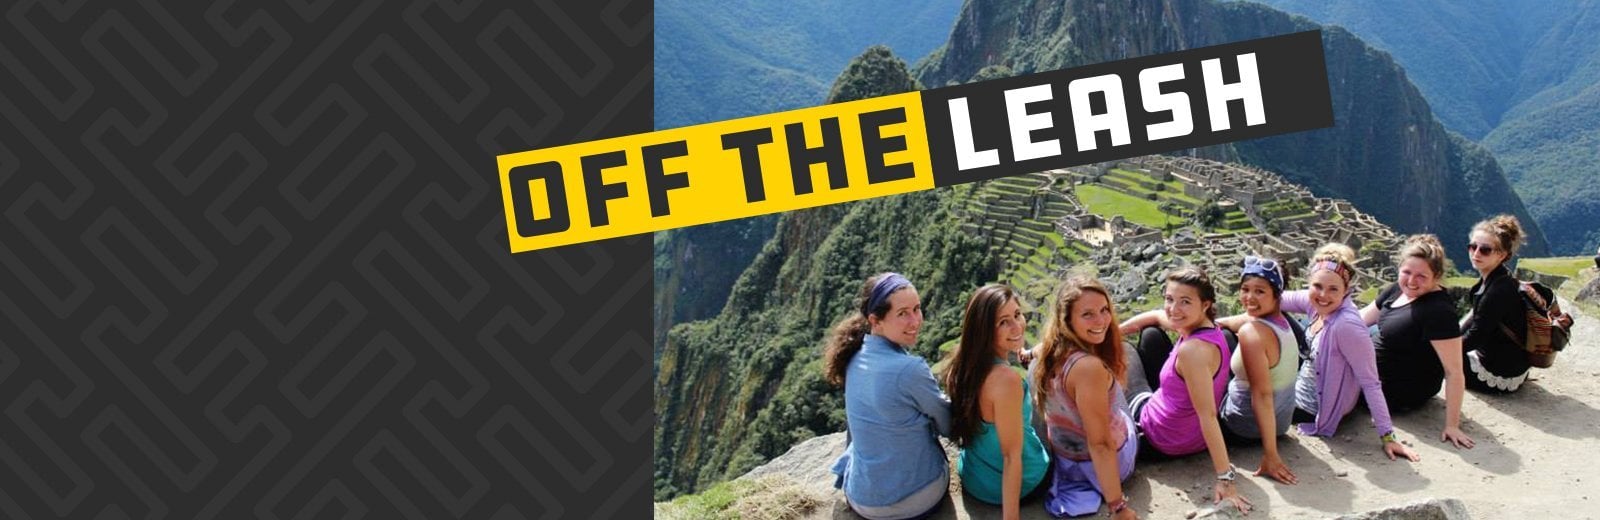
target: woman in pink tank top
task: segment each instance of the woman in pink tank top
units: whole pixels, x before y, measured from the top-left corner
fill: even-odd
[[[1128,374],[1134,420],[1139,428],[1141,441],[1161,454],[1178,457],[1208,450],[1215,472],[1214,499],[1218,504],[1226,500],[1243,512],[1251,510],[1251,502],[1239,494],[1234,482],[1237,476],[1230,463],[1217,411],[1225,395],[1232,352],[1214,320],[1216,292],[1207,274],[1200,268],[1191,266],[1177,269],[1168,274],[1163,292],[1163,309],[1144,313],[1121,323],[1122,334],[1139,334],[1141,338],[1137,352],[1129,356]],[[1157,326],[1179,333],[1177,345],[1173,345]],[[1159,372],[1149,372],[1149,365],[1160,366]],[[1156,383],[1147,389],[1141,379]]]

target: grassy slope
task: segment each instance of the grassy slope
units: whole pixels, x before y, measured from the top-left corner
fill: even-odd
[[[1567,257],[1527,258],[1518,261],[1518,267],[1542,273],[1567,277],[1571,281],[1576,281],[1581,271],[1594,268],[1593,257],[1583,256]]]
[[[1142,225],[1159,229],[1164,227],[1168,220],[1167,216],[1157,208],[1157,202],[1139,198],[1101,186],[1089,184],[1076,187],[1076,194],[1092,213],[1106,215],[1121,215],[1128,221]]]

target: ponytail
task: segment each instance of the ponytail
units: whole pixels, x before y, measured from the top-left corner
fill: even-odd
[[[897,273],[883,272],[867,279],[854,303],[850,314],[833,328],[824,347],[824,373],[826,381],[835,386],[843,387],[849,363],[862,347],[865,337],[870,331],[869,314],[881,319],[888,313],[890,306],[888,296],[902,288],[910,286],[909,282]]]
[[[825,377],[828,383],[841,388],[844,384],[846,372],[851,359],[862,347],[866,335],[871,330],[867,318],[858,312],[852,312],[851,316],[842,321],[834,327],[826,344],[824,352]]]

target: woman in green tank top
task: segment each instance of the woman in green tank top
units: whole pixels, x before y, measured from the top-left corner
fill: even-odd
[[[1041,487],[1049,464],[1048,455],[1033,426],[1033,396],[1026,379],[1009,362],[1010,355],[1023,349],[1025,321],[1017,294],[1008,285],[993,284],[977,289],[965,309],[959,345],[947,356],[944,382],[951,399],[952,424],[950,438],[962,448],[957,460],[957,472],[968,495],[983,502],[1000,505],[1004,519],[1019,519],[1021,498]]]

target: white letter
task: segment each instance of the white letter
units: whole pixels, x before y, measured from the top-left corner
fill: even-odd
[[[1006,111],[1016,161],[1021,161],[1057,155],[1061,153],[1058,140],[1054,139],[1037,142],[1031,141],[1030,132],[1053,126],[1053,117],[1049,111],[1029,115],[1026,111],[1026,105],[1030,103],[1051,100],[1053,95],[1049,83],[1029,87],[1005,91]]]
[[[1151,141],[1187,135],[1194,131],[1188,96],[1182,91],[1164,94],[1160,92],[1160,83],[1182,79],[1184,75],[1183,67],[1180,63],[1142,70],[1139,75],[1144,110],[1152,114],[1169,110],[1172,114],[1172,121],[1147,125],[1147,138]]]
[[[1227,102],[1234,99],[1242,100],[1245,108],[1247,127],[1265,123],[1264,111],[1254,52],[1237,56],[1240,82],[1231,84],[1223,84],[1223,78],[1219,59],[1203,60],[1202,65],[1206,95],[1212,131],[1223,131],[1231,128],[1227,108]]]
[[[997,150],[992,149],[980,151],[975,151],[975,147],[968,108],[967,99],[963,98],[948,99],[958,170],[966,170],[997,165],[999,161]]]
[[[1112,146],[1126,145],[1131,142],[1126,114],[1126,108],[1121,87],[1121,78],[1117,75],[1112,74],[1074,80],[1068,85],[1076,136],[1077,145],[1079,152],[1096,149],[1095,131],[1110,130]],[[1091,113],[1090,93],[1104,92],[1107,112],[1097,115]]]

